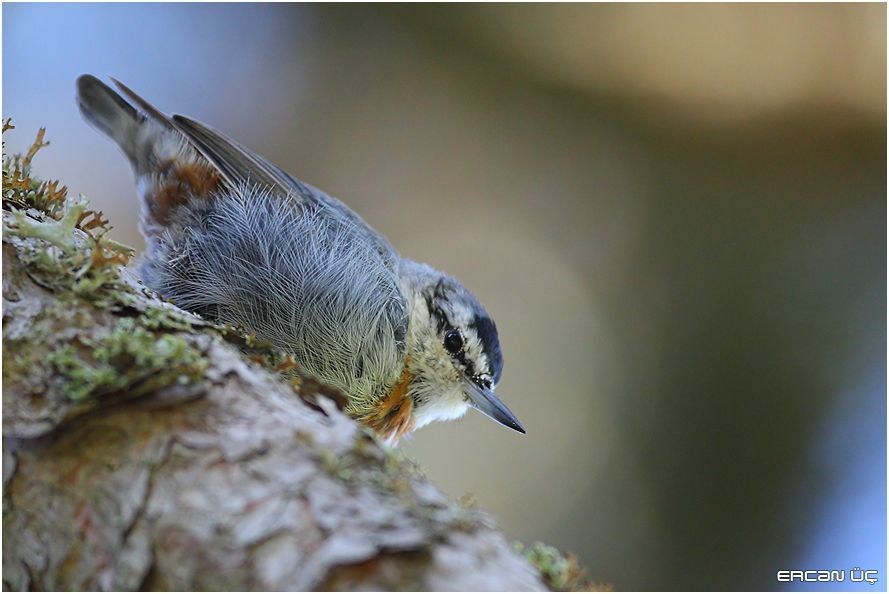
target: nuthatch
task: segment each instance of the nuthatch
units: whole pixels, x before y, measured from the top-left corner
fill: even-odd
[[[238,324],[293,356],[306,372],[341,390],[348,398],[346,411],[390,441],[434,421],[459,418],[471,406],[503,425],[524,433],[523,425],[494,394],[503,363],[496,326],[482,305],[457,280],[426,265],[401,257],[389,242],[340,201],[295,178],[263,158],[201,123],[180,115],[166,116],[116,80],[115,84],[127,100],[93,76],[83,75],[77,81],[79,107],[86,119],[118,144],[133,166],[141,199],[140,227],[147,244],[141,267],[143,282],[177,305],[222,323]]]

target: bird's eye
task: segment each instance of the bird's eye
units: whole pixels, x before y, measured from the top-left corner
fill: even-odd
[[[444,341],[444,345],[447,351],[452,354],[457,354],[462,351],[464,344],[464,339],[462,333],[457,329],[451,329],[445,334]]]

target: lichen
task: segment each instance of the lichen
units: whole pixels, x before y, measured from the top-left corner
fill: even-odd
[[[6,155],[4,142],[3,148],[2,181],[3,192],[2,197],[3,209],[18,208],[24,210],[33,208],[55,219],[59,218],[59,212],[66,198],[67,188],[59,185],[58,181],[42,181],[31,178],[31,162],[40,149],[50,145],[44,141],[45,129],[41,128],[38,132],[36,139],[25,155],[16,154],[11,156]],[[2,130],[4,134],[9,130],[15,129],[10,119],[5,119]]]
[[[555,547],[539,542],[526,546],[519,542],[514,542],[514,550],[525,557],[539,572],[545,584],[553,591],[612,591],[611,586],[584,579],[584,571],[579,565],[576,558],[570,553],[564,554]]]
[[[192,331],[195,327],[195,319],[176,309],[151,305],[142,314],[141,323],[147,328],[158,330],[163,329],[175,331]]]
[[[24,341],[16,340],[4,340],[2,374],[3,382],[17,381],[21,378],[26,376],[39,362],[33,349],[22,348]]]
[[[3,232],[5,236],[23,239],[16,247],[21,259],[29,268],[29,273],[42,285],[54,290],[65,291],[88,297],[109,297],[118,277],[118,267],[127,263],[132,255],[133,249],[105,237],[111,228],[102,213],[89,209],[87,201],[81,196],[74,198],[68,197],[66,188],[56,180],[44,181],[31,177],[31,162],[40,149],[49,145],[44,139],[45,129],[41,128],[27,155],[3,155],[2,170],[3,183],[2,208],[11,215],[4,218]],[[14,128],[7,119],[3,126],[3,132]],[[96,303],[111,303],[109,299],[98,299]]]
[[[24,211],[12,208],[8,223],[2,228],[5,235],[27,240],[17,245],[19,256],[29,268],[29,273],[42,285],[54,290],[68,292],[86,297],[107,297],[95,300],[97,304],[109,303],[118,278],[118,266],[127,263],[131,254],[131,249],[108,239],[101,235],[78,234],[77,230],[82,230],[83,215],[88,211],[86,202],[82,200],[66,200],[58,220],[44,213],[31,209]]]
[[[121,318],[107,336],[99,341],[81,337],[77,338],[77,345],[67,344],[49,354],[46,361],[54,368],[63,393],[72,400],[78,401],[126,390],[129,396],[137,396],[175,383],[189,385],[200,381],[207,364],[201,353],[182,338],[169,334],[158,334],[140,325],[138,320],[131,318]]]

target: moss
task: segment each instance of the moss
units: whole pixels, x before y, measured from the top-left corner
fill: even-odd
[[[141,326],[137,320],[132,318],[121,318],[105,338],[97,341],[80,338],[77,345],[67,344],[49,354],[46,361],[54,367],[62,392],[75,401],[126,390],[129,396],[137,396],[175,383],[192,384],[200,380],[207,364],[200,352],[183,339],[174,335],[164,334],[159,335]]]
[[[575,557],[570,554],[564,554],[554,547],[538,542],[526,547],[521,542],[515,542],[514,549],[522,555],[538,570],[543,581],[553,591],[610,591],[612,587],[584,579],[584,570],[579,566]]]

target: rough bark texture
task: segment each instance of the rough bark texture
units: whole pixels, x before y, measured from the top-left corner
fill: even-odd
[[[5,589],[214,589],[545,590],[539,571],[513,550],[482,513],[449,500],[404,459],[340,412],[330,398],[317,397],[318,411],[303,401],[319,388],[311,380],[295,381],[295,387],[250,358],[200,319],[170,307],[143,290],[124,267],[88,295],[65,284],[62,264],[72,256],[22,232],[19,219],[4,211],[3,278],[4,320],[3,449],[4,474],[3,581]],[[74,228],[78,249],[88,250],[88,235]],[[52,258],[36,266],[47,249],[60,267],[51,271]],[[62,224],[31,211],[50,226]]]

